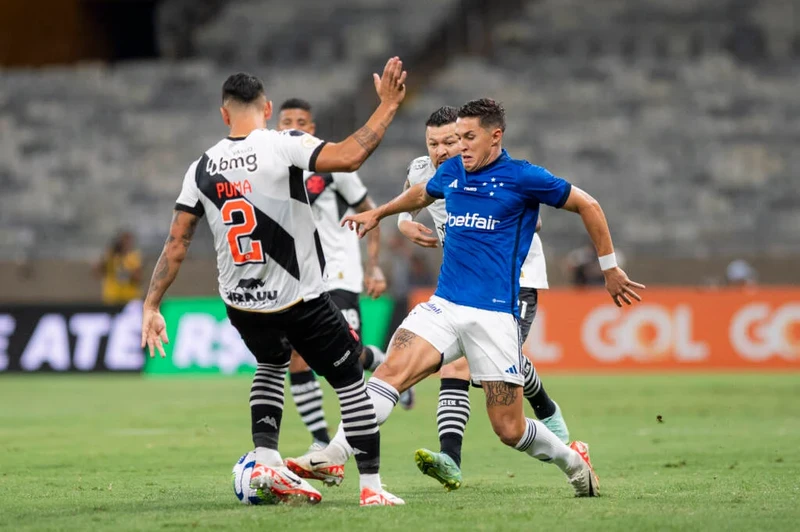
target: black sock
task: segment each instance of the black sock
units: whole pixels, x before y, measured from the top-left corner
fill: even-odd
[[[282,365],[266,364],[258,364],[251,388],[250,401],[252,434],[254,446],[277,450],[284,402],[284,381],[289,361]]]
[[[552,416],[556,411],[556,405],[546,392],[532,363],[526,357],[524,365],[524,383],[523,394],[532,407],[536,416],[539,420]]]
[[[375,410],[367,389],[363,376],[359,376],[356,382],[345,385],[332,383],[339,398],[341,409],[342,423],[347,442],[353,448],[358,469],[361,474],[378,474],[380,464],[380,435]]]
[[[469,386],[469,381],[460,379],[445,378],[441,380],[437,413],[437,422],[441,452],[451,457],[460,468],[461,462],[461,450],[465,428],[470,415]]]
[[[323,405],[323,394],[319,383],[311,370],[290,374],[290,389],[292,396],[302,420],[315,440],[330,444],[330,437],[328,433],[328,427],[324,416]]]

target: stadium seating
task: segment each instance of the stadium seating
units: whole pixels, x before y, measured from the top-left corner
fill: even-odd
[[[424,153],[423,124],[429,112],[444,104],[456,105],[474,97],[490,96],[505,103],[509,120],[506,144],[512,155],[538,162],[589,190],[605,205],[619,244],[639,254],[704,256],[713,253],[791,252],[800,219],[793,206],[800,198],[796,185],[799,159],[794,148],[800,133],[797,85],[800,64],[789,55],[791,38],[778,3],[749,3],[749,12],[733,16],[726,2],[685,0],[641,3],[624,0],[593,2],[546,0],[528,2],[524,15],[498,25],[493,33],[494,49],[489,58],[460,57],[453,60],[431,80],[426,91],[409,103],[386,141],[393,150],[381,150],[364,166],[365,177],[382,176],[372,184],[385,197],[399,190],[401,160]],[[735,57],[728,44],[738,22],[776,29],[768,43],[758,64],[750,64],[747,49],[737,48],[745,57]],[[582,242],[582,231],[570,217],[551,215],[546,217],[547,245],[562,252]],[[386,167],[395,169],[388,186],[383,186]]]
[[[400,3],[389,0],[331,0],[324,2],[313,0],[296,0],[292,2],[259,2],[237,0],[226,3],[214,21],[197,30],[195,41],[198,55],[224,63],[294,65],[301,63],[307,68],[322,65],[356,63],[375,58],[382,58],[400,49],[406,50],[420,42],[457,2],[453,0],[410,0]],[[264,5],[263,9],[254,8],[259,4]]]
[[[603,10],[579,0],[529,1],[520,15],[511,14],[492,30],[492,47],[483,57],[455,56],[408,101],[382,146],[361,172],[378,201],[398,193],[408,161],[424,153],[423,122],[432,109],[486,95],[502,101],[510,113],[506,144],[513,155],[541,163],[594,193],[606,208],[619,243],[631,253],[654,256],[792,252],[800,222],[797,212],[800,126],[798,41],[783,2],[747,2],[733,11],[721,0],[665,0],[643,3],[632,0],[602,0]],[[262,15],[248,1],[228,1],[211,22],[195,27],[196,59],[176,62],[148,62],[0,72],[0,257],[84,257],[95,254],[120,227],[134,227],[145,251],[160,249],[170,209],[188,164],[224,133],[216,108],[220,83],[231,68],[257,66],[276,102],[300,92],[320,109],[335,107],[362,82],[364,72],[393,50],[414,48],[458,2],[451,0],[416,0],[399,3],[380,0],[316,2],[295,0],[291,8],[274,1]],[[567,216],[548,215],[546,246],[562,252],[583,241],[579,225]],[[764,36],[764,47],[735,45],[739,30]],[[212,254],[210,246],[199,245],[196,253]],[[210,238],[204,229],[197,238]]]
[[[0,259],[58,257],[79,259],[95,255],[120,227],[135,227],[141,246],[150,253],[160,248],[171,207],[188,164],[224,133],[216,108],[221,81],[233,70],[248,69],[263,77],[274,102],[301,94],[319,109],[336,105],[340,96],[369,81],[368,58],[382,60],[393,50],[411,48],[445,16],[456,0],[412,0],[399,6],[389,0],[329,1],[297,0],[291,3],[237,0],[225,3],[207,22],[191,29],[196,58],[189,61],[128,63],[110,67],[101,65],[3,72],[0,87],[0,137],[4,156],[0,162],[0,184],[7,193],[0,195]],[[199,231],[197,239],[211,238],[207,231]],[[182,8],[200,6],[200,2],[183,3]],[[198,245],[209,256],[213,251],[209,246]],[[202,8],[213,14],[212,2]]]

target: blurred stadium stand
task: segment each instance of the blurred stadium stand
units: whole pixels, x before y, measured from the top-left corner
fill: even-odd
[[[4,299],[26,299],[45,292],[53,298],[96,299],[99,293],[85,268],[122,226],[134,230],[144,251],[151,256],[159,251],[186,166],[225,133],[217,111],[220,85],[229,72],[245,68],[262,76],[275,103],[292,96],[305,97],[317,107],[319,136],[336,139],[356,127],[373,107],[375,99],[369,74],[390,55],[401,55],[411,71],[410,95],[386,139],[361,172],[376,199],[385,201],[400,191],[407,162],[424,152],[424,119],[437,107],[487,95],[503,102],[509,114],[506,144],[511,154],[543,165],[592,192],[606,209],[618,247],[625,251],[631,269],[645,282],[702,283],[707,276],[720,275],[733,257],[747,257],[765,282],[798,282],[800,207],[800,2],[796,0],[535,0],[495,1],[465,0],[351,1],[167,0],[143,3],[153,12],[153,37],[160,59],[118,51],[113,42],[77,56],[30,62],[34,69],[0,56],[9,67],[0,71],[0,268]],[[574,217],[545,210],[543,237],[554,281],[559,281],[558,258],[584,241],[582,226]],[[209,231],[200,231],[175,293],[213,293],[215,273]],[[71,64],[37,68],[51,61]],[[104,59],[75,65],[74,59]]]

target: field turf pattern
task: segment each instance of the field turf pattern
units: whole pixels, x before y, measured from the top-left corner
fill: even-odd
[[[574,436],[589,442],[601,483],[601,499],[576,499],[559,470],[503,447],[492,434],[483,407],[482,391],[472,390],[473,413],[464,442],[464,487],[448,494],[435,481],[420,474],[413,463],[413,450],[423,446],[436,449],[435,407],[438,383],[434,378],[420,384],[417,409],[407,412],[398,409],[383,429],[382,477],[390,491],[406,499],[406,507],[359,509],[356,468],[351,461],[343,487],[322,489],[323,501],[317,507],[243,506],[233,497],[230,471],[237,458],[250,448],[247,378],[203,378],[153,379],[124,376],[36,376],[0,378],[0,530],[169,530],[173,529],[378,531],[421,530],[798,530],[800,526],[800,375],[674,375],[652,376],[547,376],[543,379],[551,395],[560,403]],[[291,401],[287,401],[281,444],[284,457],[303,453],[310,442]],[[326,386],[326,404],[330,419],[336,416],[333,392]]]

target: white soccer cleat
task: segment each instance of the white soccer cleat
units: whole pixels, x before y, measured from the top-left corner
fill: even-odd
[[[360,499],[360,507],[377,506],[387,506],[404,505],[405,501],[383,489],[379,492],[378,492],[366,487],[361,490]]]
[[[271,467],[261,464],[256,464],[250,477],[250,487],[258,492],[272,495],[278,502],[291,503],[301,503],[316,504],[321,501],[321,494],[307,482],[284,466],[278,467]]]
[[[344,476],[344,464],[336,463],[329,459],[325,451],[326,450],[311,452],[297,458],[289,458],[285,460],[286,467],[301,478],[319,480],[329,486],[337,486],[342,483]]]
[[[579,470],[569,476],[569,482],[574,488],[577,497],[594,497],[599,496],[599,480],[592,466],[589,455],[589,447],[586,443],[579,441],[574,441],[570,446],[571,449],[578,453],[581,458],[581,466]]]
[[[323,442],[318,440],[314,440],[312,444],[311,444],[306,452],[307,454],[309,453],[316,452],[324,450],[327,446],[327,444]]]

